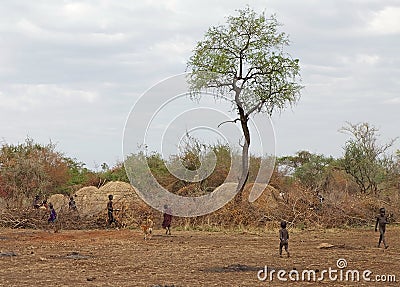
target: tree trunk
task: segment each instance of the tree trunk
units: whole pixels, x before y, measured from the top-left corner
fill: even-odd
[[[250,134],[248,126],[248,117],[246,117],[243,108],[239,105],[238,108],[240,119],[242,129],[245,141],[244,142],[242,149],[242,170],[241,174],[237,188],[237,193],[235,199],[235,201],[238,205],[242,203],[243,193],[244,188],[249,176],[249,154],[250,138]]]

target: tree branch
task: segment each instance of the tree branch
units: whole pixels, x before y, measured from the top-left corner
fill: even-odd
[[[222,125],[226,123],[236,123],[236,122],[241,120],[238,118],[234,119],[236,120],[231,120],[225,121],[219,124],[218,127],[218,128]]]

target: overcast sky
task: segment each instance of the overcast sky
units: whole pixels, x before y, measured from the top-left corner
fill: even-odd
[[[400,136],[400,56],[400,0],[322,0],[200,1],[171,0],[111,1],[31,1],[5,0],[0,2],[0,141],[12,144],[21,143],[28,136],[41,143],[55,142],[62,152],[87,164],[91,169],[106,161],[110,166],[122,158],[122,137],[125,121],[134,103],[147,89],[165,78],[185,71],[187,61],[196,43],[210,26],[224,24],[226,16],[235,14],[236,9],[244,8],[246,4],[258,12],[265,11],[267,15],[275,13],[282,24],[281,30],[289,34],[291,42],[289,50],[292,56],[300,59],[302,83],[305,87],[298,105],[273,117],[276,135],[277,155],[294,154],[298,149],[339,157],[342,153],[342,147],[348,136],[337,132],[347,121],[354,123],[367,121],[379,128],[383,140]],[[398,141],[395,148],[400,148]]]

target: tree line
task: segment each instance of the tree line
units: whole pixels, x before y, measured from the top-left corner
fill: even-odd
[[[390,154],[389,149],[394,146],[395,140],[391,140],[387,143],[380,143],[378,129],[369,123],[354,124],[348,123],[340,130],[350,135],[348,139],[343,146],[343,155],[338,158],[312,153],[305,150],[299,151],[293,155],[278,157],[276,161],[275,168],[271,181],[279,189],[283,179],[297,182],[304,188],[318,193],[326,191],[333,177],[338,174],[358,188],[354,191],[363,194],[376,194],[391,188],[399,189],[400,179],[400,149]],[[28,138],[21,144],[2,144],[0,151],[0,196],[9,199],[15,199],[22,196],[31,198],[36,195],[47,196],[56,193],[70,194],[84,186],[100,186],[109,181],[120,181],[129,182],[123,162],[117,162],[112,168],[103,162],[100,171],[94,171],[87,168],[85,164],[77,160],[66,156],[58,150],[54,143],[42,144],[36,143],[33,139]],[[217,157],[217,162],[214,172],[207,178],[200,182],[199,188],[208,193],[224,182],[225,178],[229,171],[231,152],[229,146],[219,145],[210,146]],[[160,184],[173,192],[190,184],[176,178],[168,172],[165,161],[160,154],[154,152],[147,155],[147,161],[151,171]],[[197,139],[191,139],[183,148],[179,154],[171,157],[169,161],[180,161],[188,170],[195,170],[199,168],[203,144]],[[251,155],[249,161],[249,182],[254,181],[260,162],[260,157]]]

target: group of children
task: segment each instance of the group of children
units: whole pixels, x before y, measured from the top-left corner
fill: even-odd
[[[378,248],[380,248],[382,241],[386,250],[389,246],[386,244],[385,236],[386,228],[386,224],[388,224],[388,216],[386,215],[386,211],[383,207],[379,211],[379,215],[376,217],[375,232],[377,232],[379,228],[380,235],[378,243]],[[279,238],[280,242],[279,247],[279,256],[282,257],[282,252],[284,248],[289,258],[291,256],[288,249],[289,233],[287,229],[286,230],[287,225],[286,221],[282,221],[280,225],[282,227],[279,231]],[[34,200],[33,207],[36,209],[43,208],[49,211],[48,223],[54,224],[57,219],[57,214],[53,206],[50,202],[48,205],[45,199],[41,204],[39,201],[39,196],[37,195]],[[162,228],[166,229],[166,234],[171,235],[172,212],[168,205],[164,205]],[[118,211],[118,209],[114,210],[113,205],[113,195],[111,194],[108,196],[109,200],[107,204],[108,218],[107,222],[109,226],[113,223],[118,226],[118,221],[114,218],[114,211]],[[69,203],[69,210],[77,210],[76,203],[71,195]],[[152,226],[148,227],[145,233],[152,232]],[[147,219],[146,217],[147,222],[152,221],[149,216]]]
[[[379,215],[377,215],[376,219],[375,228],[375,232],[377,232],[379,228],[380,235],[377,248],[380,248],[382,241],[386,250],[389,246],[386,243],[385,236],[386,228],[386,224],[390,223],[389,222],[388,217],[386,214],[386,210],[382,207],[379,211]],[[279,248],[279,256],[282,257],[282,252],[284,247],[288,257],[290,257],[290,254],[288,248],[289,234],[287,229],[286,228],[287,225],[285,221],[281,221],[281,228],[279,231],[279,237],[280,241]]]
[[[57,220],[57,213],[52,203],[47,203],[47,201],[45,198],[41,203],[40,200],[40,196],[36,195],[33,202],[33,208],[36,209],[42,209],[48,211],[49,215],[48,219],[47,220],[49,224],[54,224]],[[69,202],[69,209],[72,210],[76,211],[77,209],[76,204],[72,196],[71,195]]]
[[[49,215],[48,220],[47,218],[48,223],[54,225],[57,220],[57,214],[52,203],[47,203],[47,200],[40,201],[40,196],[36,195],[33,201],[32,205],[34,209],[42,209],[47,211]],[[171,232],[172,212],[168,205],[164,205],[163,220],[162,226],[166,231],[166,235],[171,235]],[[115,219],[114,215],[114,211],[119,211],[119,209],[113,209],[113,194],[108,195],[107,212],[108,216],[107,225],[110,226],[114,223],[117,226],[119,226],[119,222]],[[68,206],[70,211],[77,211],[77,207],[73,196],[70,196]],[[146,220],[151,221],[150,216]],[[152,225],[149,230],[152,231]]]
[[[52,203],[47,203],[47,200],[43,200],[41,203],[39,195],[36,195],[33,203],[33,207],[36,209],[41,209],[45,210],[49,212],[48,222],[50,223],[54,223],[55,222],[57,218],[57,214]]]

